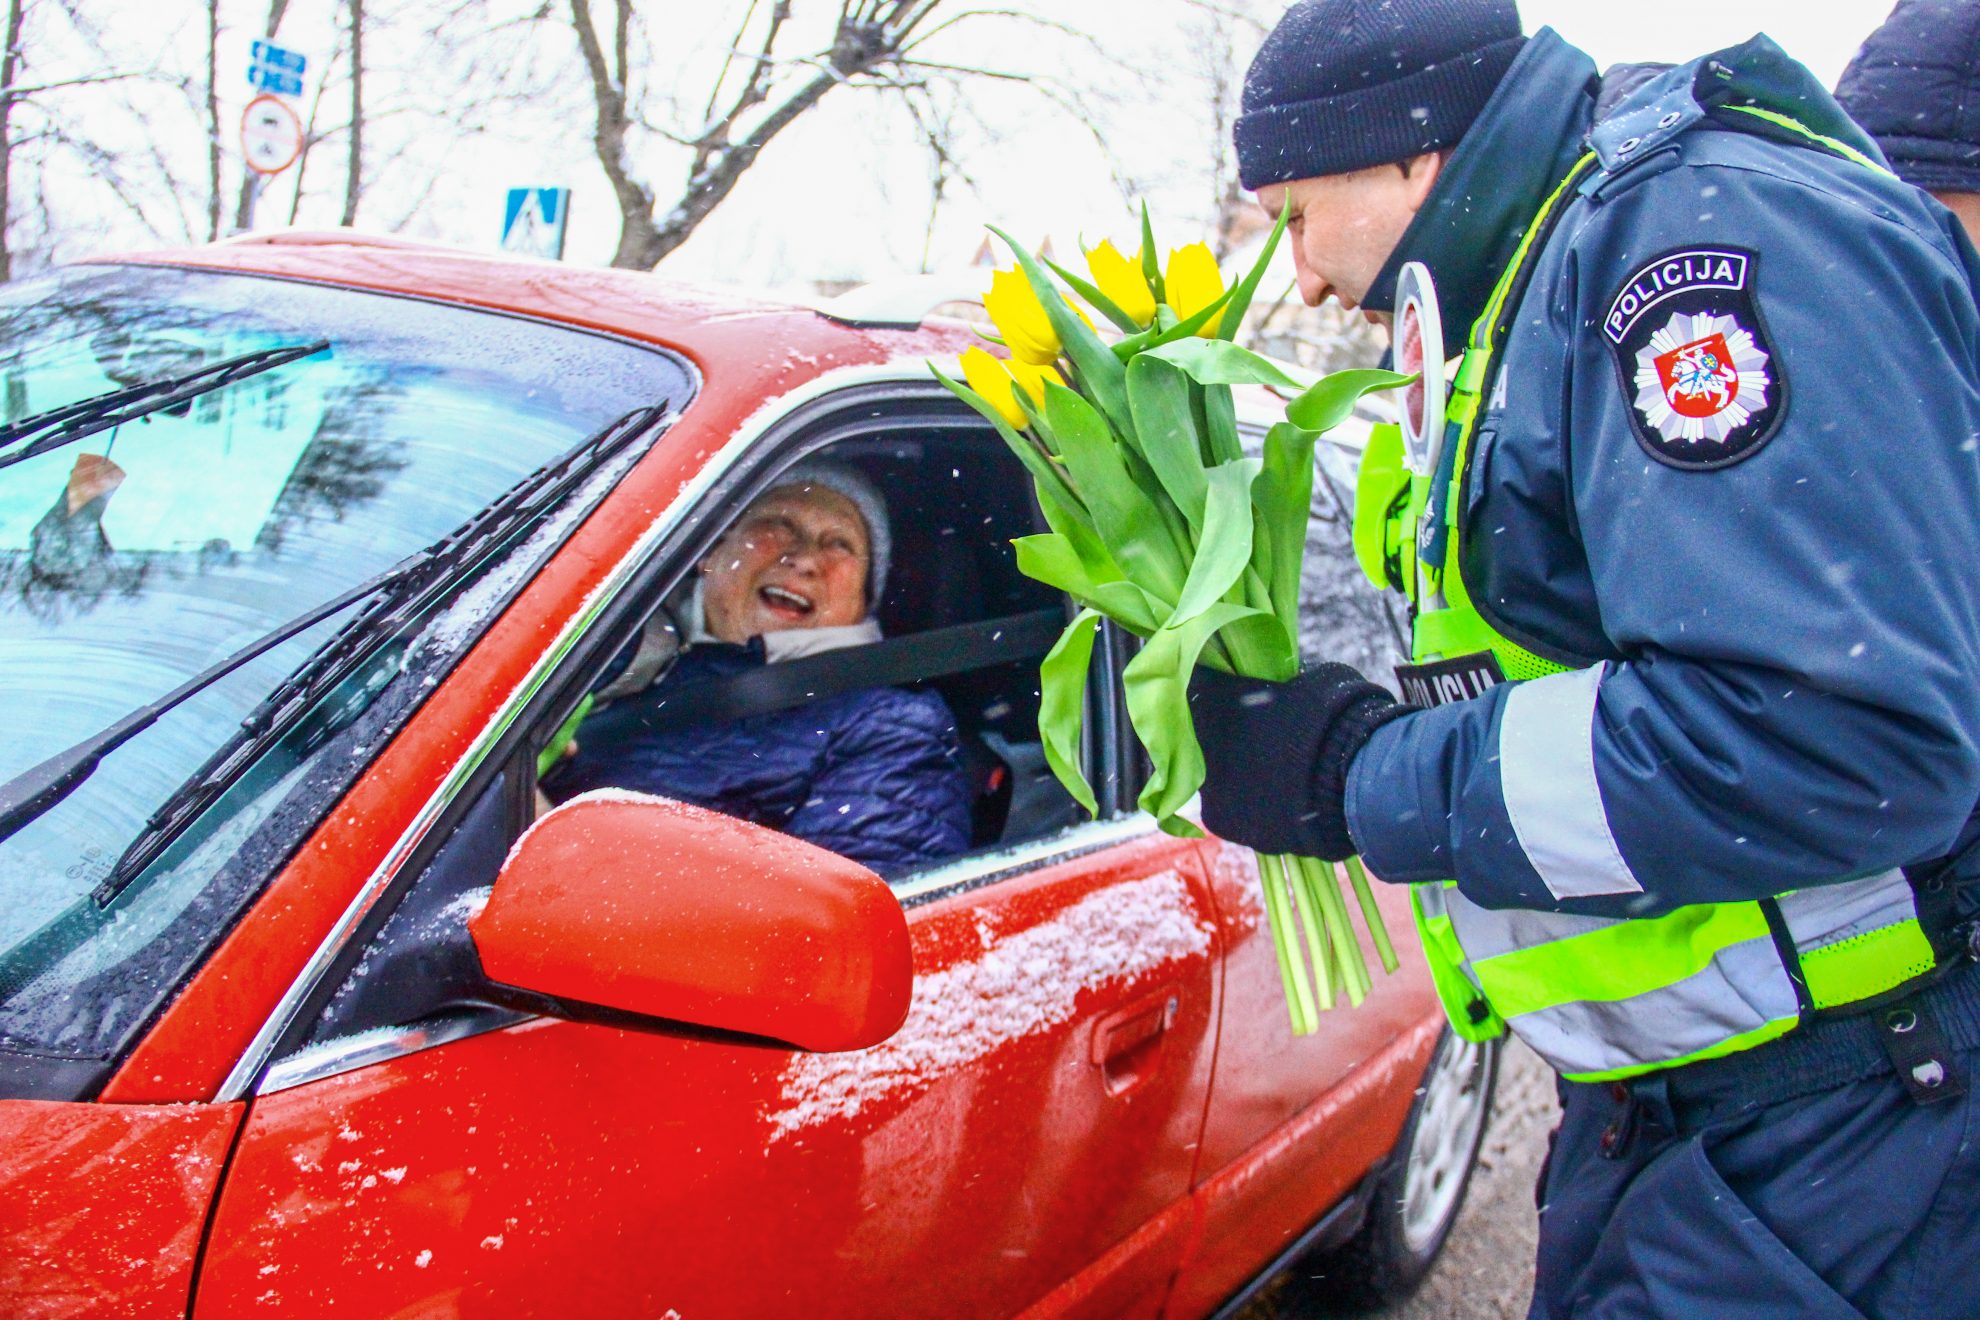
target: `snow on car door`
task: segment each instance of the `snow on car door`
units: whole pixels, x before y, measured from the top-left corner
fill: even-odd
[[[921,877],[907,892],[918,980],[908,1023],[888,1042],[865,1052],[817,1056],[764,1045],[536,1019],[432,1047],[380,1035],[366,1063],[259,1095],[227,1177],[197,1292],[198,1315],[336,1307],[354,1314],[821,1316],[1009,1315],[1062,1286],[1093,1315],[1155,1314],[1182,1251],[1189,1185],[1209,1077],[1217,928],[1194,845],[1115,822],[1076,828],[990,867],[984,858]],[[308,1068],[290,1065],[274,1084],[308,1077]]]

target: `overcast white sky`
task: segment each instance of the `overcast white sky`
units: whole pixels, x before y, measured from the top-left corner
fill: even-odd
[[[893,169],[862,140],[859,113],[809,126],[808,141],[792,143],[745,189],[668,266],[686,276],[721,279],[744,275],[752,265],[773,280],[799,270],[870,277],[917,263],[923,216],[919,156],[905,136],[892,144]],[[1538,0],[1521,0],[1528,31],[1546,25],[1588,52],[1600,67],[1641,60],[1682,61],[1765,31],[1831,87],[1864,37],[1887,17],[1894,0]],[[934,247],[936,265],[969,260],[986,222],[997,222],[1030,241],[1051,233],[1062,247],[1083,233],[1090,242],[1110,232],[1124,238],[1128,222],[1092,143],[1041,109],[1021,132],[977,164],[983,196],[964,194],[945,207]],[[1204,219],[1195,194],[1174,195],[1145,157],[1169,154],[1201,133],[1201,114],[1178,107],[1165,122],[1151,113],[1144,132],[1124,123],[1113,131],[1121,154],[1135,161],[1129,173],[1149,179],[1159,215],[1169,220],[1162,241],[1180,243],[1196,236],[1181,227]],[[1100,34],[1147,28],[1150,15],[1164,7],[1148,0],[1085,0],[1059,9]],[[573,258],[605,260],[615,233],[592,185],[574,206]],[[875,190],[863,199],[843,171],[854,161]],[[786,205],[779,197],[810,199],[817,205]],[[912,222],[901,225],[901,210],[912,210]]]
[[[1012,0],[1092,33],[1097,50],[1021,25],[988,20],[973,29],[964,57],[989,66],[1055,71],[1063,80],[1105,89],[1099,137],[1022,85],[983,82],[972,95],[973,117],[962,138],[971,183],[954,184],[929,233],[929,156],[898,107],[874,92],[834,91],[813,113],[776,140],[744,182],[661,272],[696,279],[774,286],[814,277],[875,278],[919,268],[925,244],[936,267],[966,264],[991,221],[1031,243],[1050,234],[1063,252],[1078,240],[1131,236],[1127,196],[1149,198],[1163,242],[1178,245],[1199,236],[1210,212],[1212,164],[1229,146],[1212,138],[1198,16],[1177,0]],[[485,249],[497,242],[502,193],[514,185],[566,185],[575,190],[568,260],[607,262],[617,237],[617,214],[589,148],[588,97],[580,85],[558,102],[527,106],[474,141],[455,141],[443,119],[449,90],[438,65],[423,104],[369,130],[381,155],[406,124],[420,124],[418,149],[433,159],[430,193],[399,183],[368,194],[358,223]],[[1549,24],[1603,65],[1638,60],[1681,61],[1765,30],[1831,85],[1863,37],[1887,16],[1893,0],[1522,0],[1528,30]],[[669,0],[644,8],[656,52],[691,62],[725,37],[741,0]],[[156,0],[91,0],[108,28],[125,34],[153,29],[193,68],[203,56],[203,24],[191,3],[157,7]],[[295,0],[281,38],[324,63],[341,0]],[[341,148],[332,146],[310,164],[310,188],[297,217],[304,224],[334,223],[341,203]],[[247,30],[266,9],[266,0],[224,0],[223,70],[244,66]],[[109,110],[99,98],[82,122],[109,141],[187,137]],[[129,218],[107,213],[77,245],[129,247],[156,243]],[[371,76],[386,88],[394,77],[418,84],[424,52],[388,48],[370,53],[390,66]],[[264,224],[288,219],[288,175],[272,188],[257,220]],[[649,172],[658,193],[678,187],[678,165],[660,158]],[[367,7],[418,15],[428,0],[390,0]],[[243,83],[222,116],[232,122],[246,97]],[[1253,0],[1257,13],[1278,12],[1274,0]],[[196,157],[185,178],[203,179]]]

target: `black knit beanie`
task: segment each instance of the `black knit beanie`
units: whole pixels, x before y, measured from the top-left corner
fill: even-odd
[[[1242,183],[1245,189],[1401,161],[1420,153],[1454,145],[1469,128],[1525,42],[1514,0],[1302,0],[1291,7],[1267,38],[1248,71],[1234,133]]]
[[[1850,115],[1875,138],[1901,179],[1930,191],[1980,193],[1980,5],[1970,0],[1901,0],[1885,23],[1866,40],[1837,85],[1836,97]]]

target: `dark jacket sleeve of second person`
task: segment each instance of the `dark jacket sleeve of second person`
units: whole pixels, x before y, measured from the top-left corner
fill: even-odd
[[[1572,560],[1583,561],[1605,659],[1586,669],[1519,684],[1393,722],[1376,732],[1351,769],[1346,806],[1350,828],[1370,867],[1392,882],[1452,877],[1482,905],[1632,916],[1697,902],[1751,899],[1939,857],[1953,844],[1980,797],[1980,334],[1967,258],[1931,202],[1861,167],[1724,133],[1699,133],[1682,163],[1578,209],[1563,225],[1564,255],[1542,263],[1521,320],[1543,317],[1552,352],[1508,355],[1509,390],[1540,390],[1559,434],[1512,438],[1568,477],[1560,499]],[[1647,378],[1630,379],[1601,330],[1630,274],[1669,251],[1730,247],[1752,256],[1751,299],[1786,412],[1763,447],[1722,467],[1686,468],[1658,460],[1631,420]],[[1480,538],[1532,530],[1497,516],[1474,530]]]

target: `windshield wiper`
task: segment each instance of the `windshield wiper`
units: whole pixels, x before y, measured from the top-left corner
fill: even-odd
[[[537,524],[608,460],[670,417],[671,402],[664,401],[626,414],[531,473],[452,532],[374,579],[345,593],[345,605],[372,595],[374,602],[336,632],[317,652],[244,718],[237,733],[155,811],[92,895],[99,906],[106,905],[162,853],[174,838],[327,696],[336,692],[392,638],[442,600],[452,589],[532,532]],[[323,728],[314,731],[315,746],[358,717],[385,683],[377,680],[341,703]],[[335,612],[332,602],[318,608],[319,619]],[[0,840],[12,830],[0,815]],[[12,787],[0,785],[0,802]]]
[[[371,651],[363,642],[391,634],[422,610],[456,578],[475,569],[541,513],[546,512],[597,466],[667,414],[665,402],[629,413],[529,475],[458,528],[387,569],[271,630],[117,722],[0,785],[0,842],[66,798],[95,771],[102,759],[180,704],[285,641],[370,596],[380,600],[345,626],[243,720],[240,733],[153,815],[95,895],[99,904],[107,903],[217,791],[320,697],[343,681]]]
[[[0,469],[139,418],[178,405],[272,369],[329,349],[329,340],[319,340],[309,344],[256,351],[160,381],[143,383],[46,410],[0,428]]]

